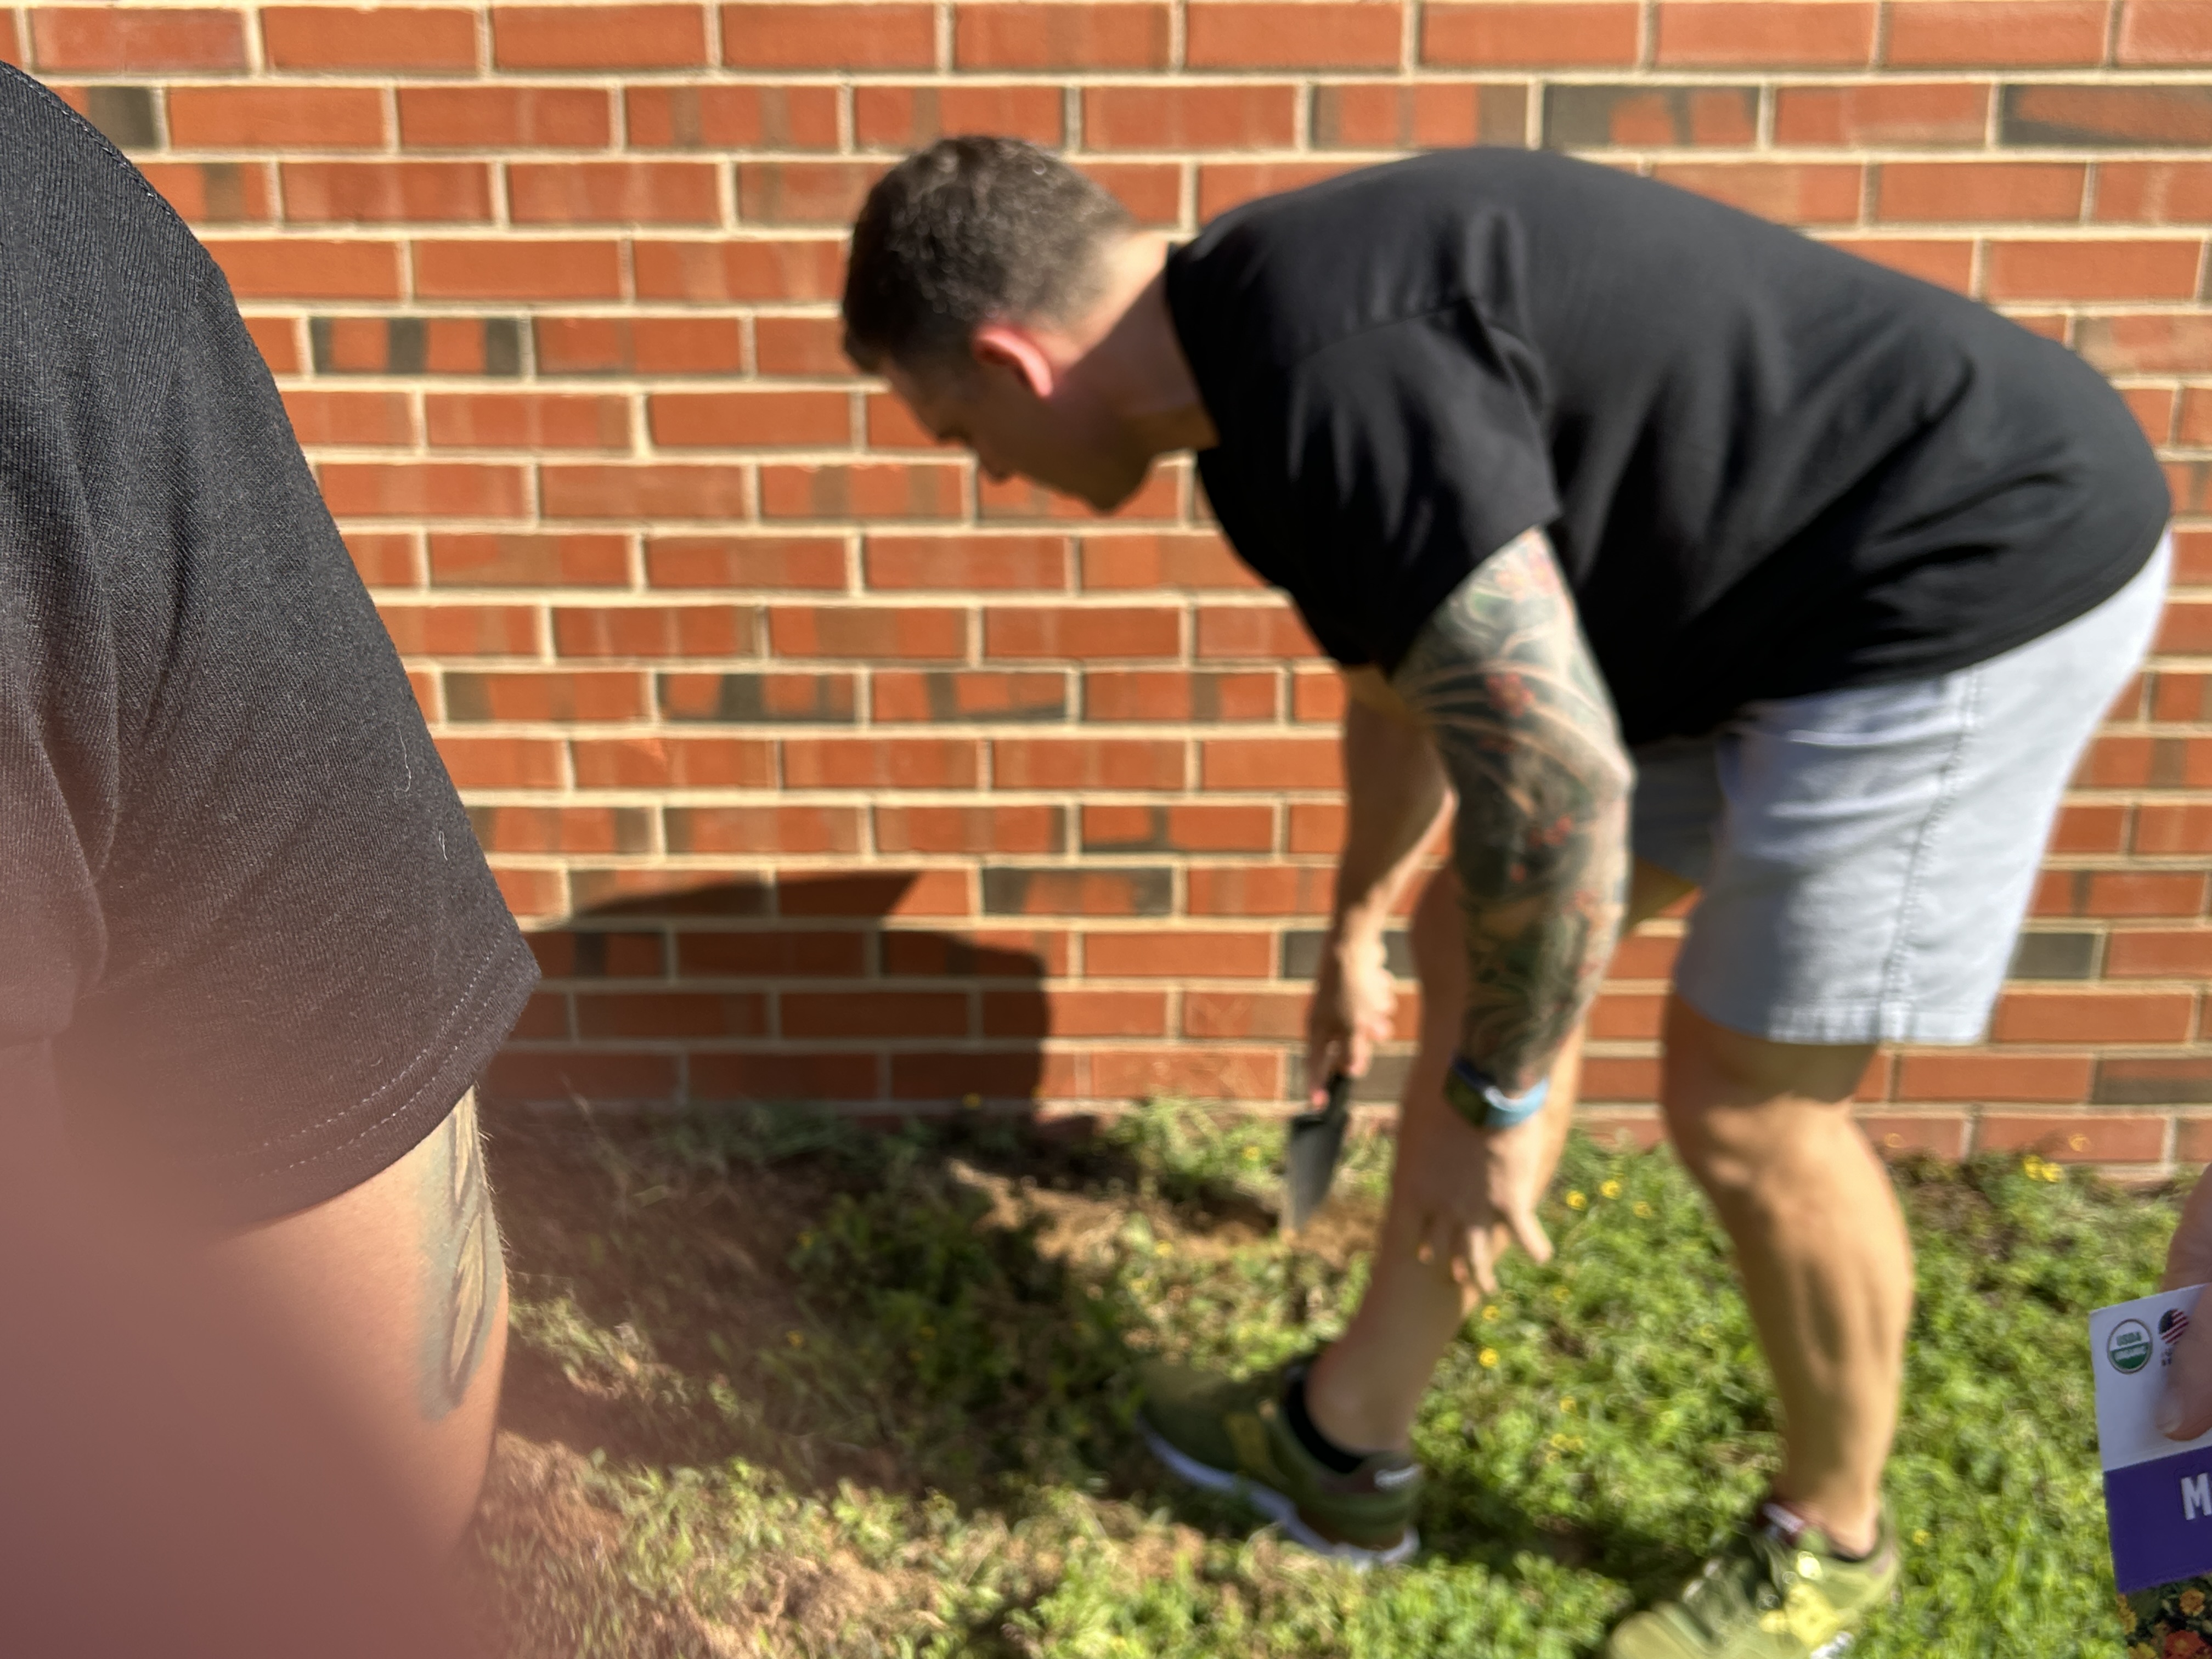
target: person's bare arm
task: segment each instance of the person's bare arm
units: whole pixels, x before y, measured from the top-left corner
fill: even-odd
[[[351,1405],[407,1486],[425,1528],[445,1541],[457,1540],[474,1509],[488,1457],[503,1363],[506,1326],[505,1277],[472,1092],[421,1144],[376,1176],[325,1204],[250,1230],[216,1247],[217,1264],[255,1294],[296,1334],[303,1357],[323,1368],[338,1397]]]
[[[1613,711],[1545,535],[1532,529],[1485,561],[1429,618],[1389,684],[1427,726],[1458,800],[1452,860],[1461,884],[1470,984],[1459,1050],[1509,1093],[1518,1095],[1538,1084],[1593,1000],[1619,933],[1627,873],[1626,806],[1633,770],[1620,740]]]
[[[1384,961],[1383,934],[1396,901],[1419,864],[1421,852],[1449,804],[1449,789],[1433,744],[1416,718],[1397,701],[1377,670],[1346,670],[1347,705],[1342,730],[1346,806],[1346,841],[1340,858],[1334,911],[1309,1011],[1307,1075],[1310,1097],[1317,1102],[1333,1069],[1364,1074],[1374,1043],[1388,1034],[1395,995]]]

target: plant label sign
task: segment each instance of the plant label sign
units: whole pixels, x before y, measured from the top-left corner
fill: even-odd
[[[2156,1427],[2154,1414],[2175,1348],[2196,1309],[2200,1286],[2167,1291],[2092,1312],[2089,1329],[2101,1465],[2116,1583],[2123,1593],[2148,1589],[2212,1571],[2212,1432],[2187,1442],[2170,1441]]]

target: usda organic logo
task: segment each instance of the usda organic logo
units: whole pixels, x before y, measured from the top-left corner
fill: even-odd
[[[2132,1374],[2142,1370],[2148,1363],[2154,1349],[2151,1332],[2140,1322],[2130,1318],[2115,1328],[2108,1338],[2106,1347],[2107,1357],[2114,1367],[2123,1373]]]

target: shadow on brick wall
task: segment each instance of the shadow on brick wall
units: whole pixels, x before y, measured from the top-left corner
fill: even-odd
[[[572,878],[581,904],[570,918],[532,937],[545,981],[483,1082],[483,1094],[495,1102],[633,1110],[745,1103],[808,1104],[878,1119],[968,1107],[1022,1111],[1033,1106],[1043,1078],[1047,963],[1029,948],[931,928],[915,913],[930,885],[923,871],[791,874],[705,880],[683,872],[577,871]]]

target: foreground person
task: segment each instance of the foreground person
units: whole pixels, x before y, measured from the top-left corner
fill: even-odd
[[[65,1209],[128,1217],[144,1249],[192,1258],[216,1294],[252,1304],[351,1427],[422,1535],[449,1547],[472,1510],[492,1435],[505,1331],[505,1282],[470,1091],[537,976],[425,728],[405,674],[347,555],[221,273],[179,218],[102,137],[27,76],[0,71],[0,1108],[10,1129],[4,1170]]]
[[[845,307],[848,352],[994,477],[1018,474],[1110,509],[1164,453],[1194,449],[1211,505],[1239,556],[1287,592],[1345,676],[1348,830],[1311,1017],[1308,1080],[1361,1066],[1389,1014],[1383,923],[1452,804],[1451,861],[1421,897],[1413,929],[1423,990],[1421,1045],[1405,1092],[1391,1197],[1364,1301],[1344,1336],[1310,1359],[1243,1381],[1162,1368],[1147,1379],[1147,1435],[1178,1473],[1249,1497],[1316,1548],[1375,1562],[1410,1553],[1420,1483],[1409,1429],[1434,1367],[1510,1243],[1547,1255],[1536,1213],[1575,1105],[1579,1029],[1621,930],[1697,890],[1665,1018],[1662,1103],[1671,1137],[1729,1231],[1785,1421],[1784,1463],[1738,1537],[1684,1592],[1614,1632],[1613,1659],[1797,1659],[1839,1652],[1899,1571],[1880,1486],[1897,1411],[1912,1271],[1900,1212],[1850,1104],[1878,1043],[1972,1043],[1993,1006],[2063,788],[2080,752],[2148,641],[2166,582],[2164,479],[2120,398],[2075,357],[1969,301],[1696,197],[1556,155],[1470,150],[1366,170],[1231,211],[1182,248],[1137,233],[1111,199],[1048,154],[1006,139],[945,140],[881,179],[856,223]]]

